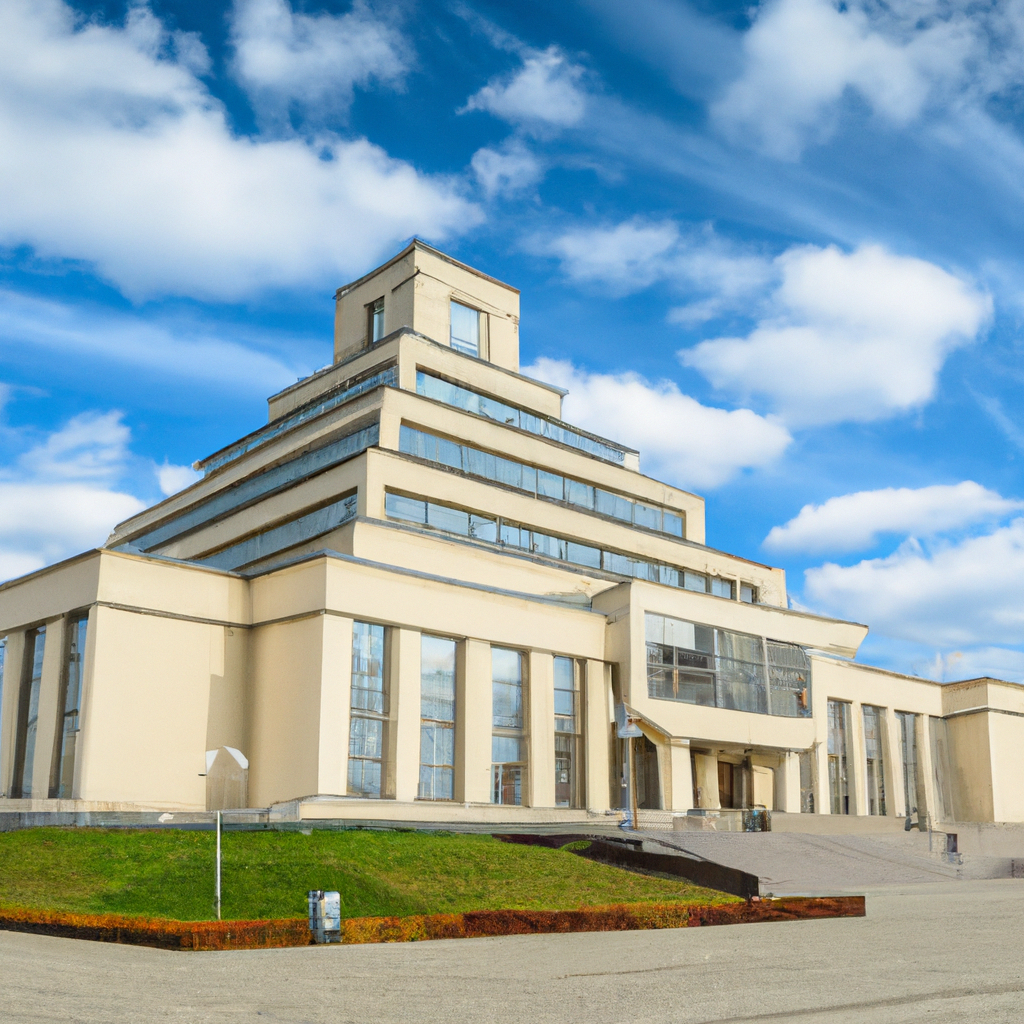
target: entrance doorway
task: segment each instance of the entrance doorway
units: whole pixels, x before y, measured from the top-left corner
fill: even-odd
[[[637,794],[637,806],[643,809],[660,809],[661,805],[657,747],[651,740],[644,736],[634,741],[636,745],[634,753],[636,768]]]

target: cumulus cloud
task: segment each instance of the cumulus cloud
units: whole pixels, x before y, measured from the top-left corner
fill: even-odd
[[[8,0],[0,6],[0,190],[0,245],[33,247],[42,257],[84,260],[133,299],[177,293],[209,299],[238,299],[268,288],[336,282],[363,270],[416,232],[440,241],[478,222],[481,215],[450,179],[428,177],[364,139],[342,139],[328,133],[311,139],[239,137],[230,129],[223,109],[196,74],[196,45],[180,45],[146,7],[133,7],[123,26],[79,22],[64,0]]]
[[[21,575],[103,543],[114,524],[140,511],[145,505],[137,498],[116,488],[128,454],[129,430],[121,421],[121,413],[115,412],[79,414],[24,453],[14,465],[0,470],[0,579]]]
[[[729,243],[706,226],[683,231],[674,221],[637,218],[615,224],[573,227],[554,236],[536,237],[531,244],[535,250],[557,257],[566,275],[575,282],[603,284],[619,294],[634,292],[664,280],[682,289],[708,293],[705,298],[670,312],[672,322],[687,323],[700,322],[718,314],[731,303],[746,302],[776,275],[771,261]]]
[[[951,352],[974,341],[991,316],[992,300],[965,281],[926,261],[892,254],[880,246],[868,245],[848,254],[835,247],[797,246],[775,260],[781,279],[769,302],[769,312],[748,336],[711,339],[678,353],[683,363],[700,371],[718,388],[744,397],[760,396],[790,424],[797,425],[874,420],[920,407],[933,397],[942,365]]]
[[[286,0],[235,0],[231,15],[231,40],[234,47],[233,73],[250,95],[259,116],[273,126],[287,125],[294,112],[315,121],[347,112],[355,86],[367,86],[372,80],[395,86],[400,84],[408,69],[407,47],[399,32],[373,15],[365,3],[356,2],[350,12],[341,15],[296,13]]]
[[[853,93],[878,116],[900,128],[922,113],[930,98],[939,98],[964,81],[970,60],[983,52],[980,30],[973,18],[956,3],[939,12],[939,5],[914,3],[886,5],[856,0],[841,5],[827,0],[778,0],[763,5],[743,41],[744,65],[742,72],[711,107],[712,118],[728,133],[751,143],[777,157],[795,159],[808,142],[827,138],[833,129],[840,100]]]
[[[195,381],[254,392],[261,396],[275,392],[311,370],[241,343],[212,335],[208,329],[175,323],[164,324],[129,313],[64,304],[0,288],[0,341],[9,351],[17,347],[34,348],[75,357],[85,356],[158,373],[161,377]]]
[[[167,496],[177,493],[202,478],[202,474],[194,470],[189,466],[175,465],[166,462],[156,468],[158,483],[162,493]]]
[[[805,505],[796,517],[770,531],[764,543],[767,549],[776,552],[793,552],[854,551],[874,547],[882,534],[929,536],[1001,517],[1024,506],[1022,502],[1008,499],[972,481],[965,481],[955,485],[937,485],[920,488],[890,488],[858,492],[831,498],[820,505]]]
[[[506,196],[528,189],[539,181],[543,174],[543,168],[537,157],[521,140],[511,139],[498,148],[484,147],[475,152],[470,162],[473,172],[488,198],[500,195]]]
[[[524,49],[521,56],[521,66],[508,74],[496,77],[467,100],[460,112],[484,111],[515,125],[567,128],[577,124],[583,119],[587,104],[586,92],[581,86],[586,69],[572,61],[555,45],[541,51]]]
[[[1019,598],[1019,582],[1024,572],[1024,518],[1018,518],[988,533],[955,542],[940,542],[928,547],[911,538],[889,557],[864,560],[848,567],[829,563],[805,571],[805,597],[818,611],[867,623],[884,635],[942,648],[982,645],[1017,645],[1024,634],[1024,605]]]
[[[792,439],[783,425],[771,417],[762,417],[747,409],[731,411],[704,406],[682,392],[670,380],[652,383],[633,373],[613,374],[590,373],[567,362],[541,358],[523,372],[568,389],[563,408],[566,419],[604,436],[608,436],[640,450],[644,471],[684,487],[709,488],[719,486],[742,471],[768,465],[782,454]]]

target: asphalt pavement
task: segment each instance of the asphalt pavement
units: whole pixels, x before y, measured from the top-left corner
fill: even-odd
[[[215,953],[184,953],[0,932],[0,1022],[197,1022],[287,1022],[293,1024],[364,1022],[587,1022],[800,1022],[804,1024],[946,1024],[1020,1024],[1024,1019],[1024,880],[955,881],[878,888],[868,893],[867,918],[635,932],[438,941],[402,944]]]

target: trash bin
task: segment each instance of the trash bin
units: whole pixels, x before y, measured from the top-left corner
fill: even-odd
[[[307,897],[309,912],[309,926],[317,943],[341,942],[341,908],[340,893],[336,891],[313,890],[308,892]]]

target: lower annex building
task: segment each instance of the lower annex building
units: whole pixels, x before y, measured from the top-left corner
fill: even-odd
[[[638,727],[633,772],[639,807],[677,813],[760,806],[790,813],[917,816],[934,821],[1024,821],[1024,686],[985,678],[943,685],[854,663],[868,627],[790,610],[783,571],[706,547],[703,499],[640,474],[638,452],[561,421],[562,390],[519,374],[518,291],[416,240],[392,260],[337,292],[334,363],[270,398],[267,424],[196,464],[203,479],[115,528],[104,547],[0,585],[0,810],[188,810],[285,805],[302,817],[455,821],[576,820],[627,806],[627,746],[618,731],[627,719]]]

